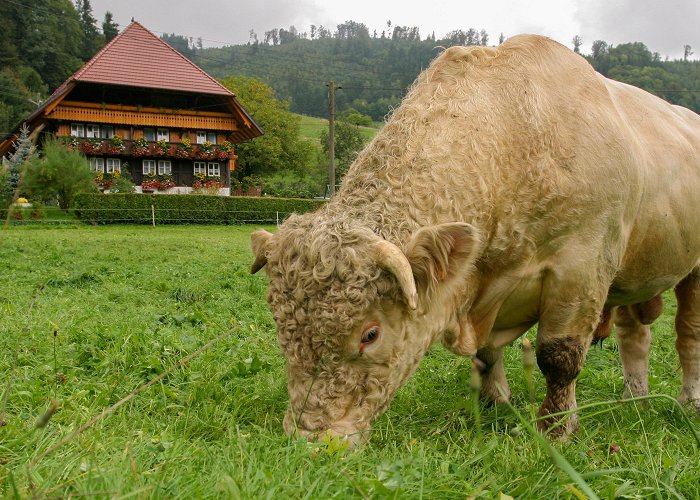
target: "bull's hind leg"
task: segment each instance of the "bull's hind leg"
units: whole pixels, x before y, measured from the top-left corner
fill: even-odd
[[[700,411],[700,268],[696,268],[693,272],[677,285],[675,291],[678,303],[676,318],[676,330],[677,334],[676,347],[679,357],[682,370],[682,385],[679,397],[679,403],[691,403]]]
[[[658,296],[646,302],[627,306],[620,306],[615,312],[615,319],[616,332],[624,376],[624,385],[623,398],[629,398],[637,396],[643,396],[648,394],[648,358],[651,340],[651,332],[650,325],[661,313],[663,307],[662,298]]]

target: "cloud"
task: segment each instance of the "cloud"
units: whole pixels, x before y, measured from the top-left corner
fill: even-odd
[[[587,0],[579,3],[578,17],[586,45],[591,44],[594,40],[599,39],[615,44],[630,42],[643,42],[651,51],[674,57],[682,56],[684,45],[688,44],[700,50],[700,31],[697,26],[700,19],[700,3],[696,0],[667,0],[663,2],[656,0]]]

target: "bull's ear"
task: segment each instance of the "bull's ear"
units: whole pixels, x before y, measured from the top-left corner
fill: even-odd
[[[418,291],[425,294],[439,288],[444,284],[454,284],[467,276],[478,255],[480,239],[475,227],[465,223],[446,223],[422,228],[413,235],[406,248],[406,255],[411,266]]]
[[[251,234],[251,244],[255,259],[251,269],[251,274],[254,274],[267,264],[267,250],[270,244],[273,234],[263,230],[257,230]]]

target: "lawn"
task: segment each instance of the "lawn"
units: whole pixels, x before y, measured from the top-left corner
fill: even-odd
[[[302,138],[315,144],[320,148],[320,135],[322,130],[328,130],[328,120],[323,118],[314,117],[303,115],[299,115],[301,119],[301,129],[300,133]],[[383,125],[383,123],[375,123],[374,127],[359,127],[365,142],[369,142],[376,134]]]
[[[389,411],[376,422],[370,444],[356,451],[347,451],[339,441],[311,443],[286,437],[281,428],[286,402],[286,377],[267,303],[265,274],[250,276],[249,227],[181,226],[138,227],[134,226],[13,226],[0,234],[0,496],[8,498],[110,497],[117,498],[365,498],[582,498],[586,486],[603,498],[700,498],[700,453],[694,437],[700,426],[666,398],[652,399],[648,404],[606,403],[622,394],[622,375],[614,339],[590,350],[578,387],[581,431],[566,443],[540,441],[509,407],[474,407],[469,387],[470,362],[436,347],[428,353],[416,375],[400,390]],[[654,327],[650,382],[652,393],[677,396],[680,376],[672,331],[675,303],[668,295],[665,313]],[[537,408],[529,399],[522,368],[521,340],[507,349],[506,367],[514,397],[513,406],[528,424]],[[535,369],[536,399],[543,398],[544,382]]]

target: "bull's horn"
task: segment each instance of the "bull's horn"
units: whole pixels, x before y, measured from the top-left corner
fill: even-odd
[[[273,236],[273,234],[263,230],[257,230],[251,234],[251,245],[255,259],[251,269],[251,274],[257,273],[267,262],[267,256],[266,254],[267,248]]]
[[[392,273],[396,278],[402,290],[408,304],[411,309],[416,309],[417,305],[417,291],[412,269],[404,253],[395,245],[385,240],[380,240],[373,244],[373,255],[375,260],[380,267]]]

